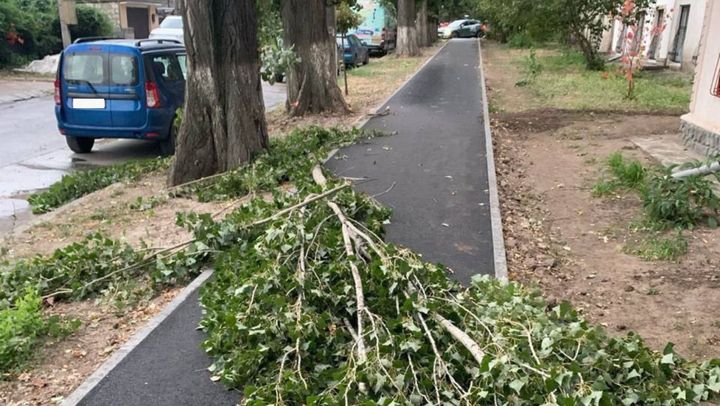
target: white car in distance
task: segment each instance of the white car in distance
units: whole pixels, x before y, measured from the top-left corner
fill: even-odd
[[[152,30],[149,36],[150,39],[170,39],[177,40],[184,44],[183,20],[181,16],[167,16],[161,23],[158,28]]]

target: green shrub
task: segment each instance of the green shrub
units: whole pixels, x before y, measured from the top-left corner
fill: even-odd
[[[646,174],[647,170],[639,161],[635,160],[628,161],[619,153],[614,153],[607,159],[607,170],[611,178],[610,180],[601,180],[593,185],[592,192],[593,196],[598,197],[608,196],[615,193],[620,190],[632,190],[640,192],[645,186]]]
[[[14,307],[0,307],[0,372],[6,372],[18,368],[31,356],[33,347],[37,339],[44,334],[45,325],[41,311],[43,302],[36,292],[29,291],[15,300]]]
[[[42,313],[42,300],[38,293],[30,289],[21,295],[17,296],[12,306],[4,306],[0,304],[0,380],[7,374],[18,370],[31,358],[39,340],[46,336],[53,337],[63,337],[69,335],[78,328],[81,323],[77,320],[65,320],[57,316],[45,317]]]
[[[645,182],[646,170],[640,162],[636,160],[627,161],[620,153],[613,153],[608,160],[608,166],[612,174],[620,185],[626,188],[636,190],[642,188]]]
[[[718,224],[718,210],[720,210],[720,200],[714,191],[712,182],[703,176],[692,176],[681,179],[676,179],[671,176],[671,168],[666,168],[651,176],[642,195],[646,215],[650,220],[673,227],[691,228],[701,223],[705,223],[715,228]]]
[[[170,161],[169,157],[162,159],[152,159],[132,161],[116,165],[76,172],[63,176],[61,180],[50,186],[47,191],[32,194],[28,199],[34,214],[46,213],[71,201],[106,187],[114,183],[132,181],[152,172],[168,169]]]
[[[645,168],[638,160],[628,160],[619,153],[613,153],[608,160],[608,171],[612,178],[608,180],[602,180],[595,184],[592,191],[593,195],[597,197],[609,195],[619,190],[629,190],[637,192],[642,201],[647,222],[653,225],[652,229],[683,228],[691,228],[703,223],[716,228],[720,220],[720,199],[715,193],[712,182],[705,176],[696,175],[681,179],[677,179],[672,176],[672,171],[676,166]],[[684,167],[696,167],[703,164],[699,162]],[[714,174],[715,178],[720,182],[720,174]]]

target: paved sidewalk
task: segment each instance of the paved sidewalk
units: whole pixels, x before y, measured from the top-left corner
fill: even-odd
[[[479,52],[477,40],[453,40],[387,103],[392,114],[370,120],[366,127],[399,132],[394,136],[379,138],[341,150],[327,165],[339,175],[369,177],[370,181],[356,185],[362,190],[378,195],[377,199],[395,209],[388,229],[389,240],[418,250],[427,260],[441,262],[453,269],[457,278],[466,283],[474,273],[493,274],[493,254],[481,96],[478,77]],[[196,294],[191,296],[164,321],[87,395],[79,404],[89,406],[134,406],[233,405],[240,401],[240,394],[211,383],[206,368],[211,362],[199,347],[204,335],[196,330],[201,315]]]
[[[47,81],[41,80],[36,81],[30,80],[0,80],[0,104],[10,103],[53,94],[54,90],[53,82],[48,80]]]
[[[453,40],[398,93],[388,101],[381,111],[389,107],[389,115],[372,118],[365,127],[395,134],[344,148],[326,165],[338,175],[367,178],[368,182],[359,182],[355,188],[376,196],[379,201],[393,209],[391,224],[387,226],[387,239],[421,253],[426,261],[442,263],[452,269],[457,280],[466,284],[475,273],[494,275],[494,263],[488,186],[482,99],[479,81],[479,47],[477,39],[467,40]]]

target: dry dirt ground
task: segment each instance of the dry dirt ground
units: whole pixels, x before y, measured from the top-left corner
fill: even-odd
[[[0,244],[1,249],[0,259],[12,260],[37,254],[46,255],[73,242],[80,241],[89,234],[100,232],[110,237],[123,239],[137,248],[142,240],[151,247],[167,247],[189,239],[189,232],[175,225],[176,212],[224,213],[228,206],[227,202],[203,203],[183,198],[169,198],[165,185],[166,173],[155,173],[129,184],[115,184],[69,204],[41,217],[30,227],[5,238]],[[58,403],[81,383],[120,346],[181,291],[177,288],[163,292],[151,300],[144,300],[122,309],[112,304],[111,298],[69,303],[57,303],[47,308],[47,313],[79,319],[82,323],[79,330],[65,340],[45,342],[29,368],[17,376],[0,377],[0,405],[50,405]],[[290,119],[281,108],[268,113],[268,123],[271,137],[278,137],[296,127],[313,125],[350,127],[368,114],[374,113],[374,109],[411,76],[422,64],[439,50],[438,46],[425,49],[421,57],[398,59],[391,55],[380,59],[372,59],[369,65],[348,76],[350,94],[347,99],[353,113],[341,115],[321,115]]]
[[[631,138],[645,136],[678,138],[679,118],[675,116],[594,111],[573,111],[537,108],[541,103],[514,85],[520,74],[515,68],[506,64],[508,51],[492,46],[485,49],[486,72],[492,106],[504,112],[492,114],[499,184],[510,276],[514,280],[539,287],[550,301],[568,300],[590,320],[605,327],[610,334],[623,335],[631,331],[639,333],[654,349],[661,350],[667,342],[672,342],[680,354],[688,358],[705,359],[720,357],[720,230],[701,228],[684,234],[689,241],[689,252],[676,261],[647,261],[623,251],[626,246],[632,247],[638,237],[629,225],[642,216],[642,205],[634,194],[620,194],[611,198],[594,198],[591,193],[592,185],[602,177],[607,157],[615,151],[650,164],[652,160],[632,143]]]

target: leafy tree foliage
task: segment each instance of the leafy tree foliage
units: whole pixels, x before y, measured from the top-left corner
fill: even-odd
[[[476,15],[491,22],[493,34],[502,41],[507,41],[514,35],[528,36],[534,40],[543,41],[559,35],[558,39],[578,47],[583,53],[588,69],[598,69],[603,67],[603,60],[597,53],[604,29],[609,28],[611,20],[618,17],[626,23],[634,23],[640,10],[647,8],[655,0],[645,0],[637,1],[635,11],[621,15],[624,0],[548,0],[544,1],[522,0],[514,0],[489,2],[474,0],[473,10]]]
[[[337,7],[336,16],[336,20],[337,32],[344,34],[348,32],[352,29],[359,26],[361,23],[361,15],[357,11],[357,9],[346,2],[341,2]]]

